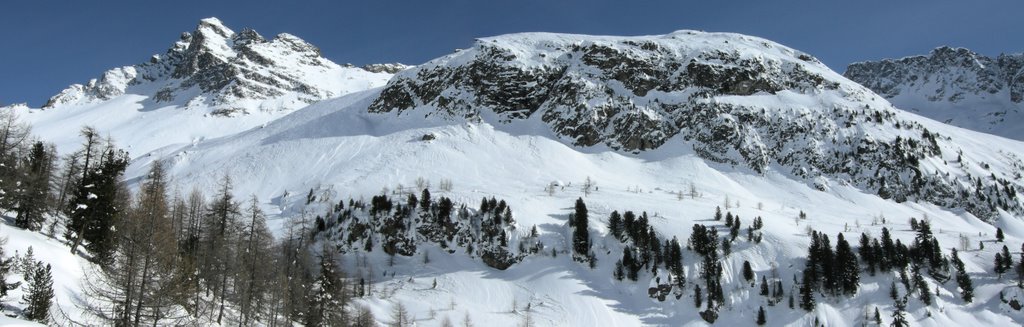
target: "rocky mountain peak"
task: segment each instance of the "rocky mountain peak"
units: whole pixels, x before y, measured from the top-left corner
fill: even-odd
[[[200,21],[195,30],[181,34],[178,40],[163,54],[153,56],[148,62],[111,70],[83,85],[73,85],[50,99],[43,108],[93,103],[108,100],[128,93],[140,95],[152,100],[153,105],[166,105],[207,110],[209,114],[230,116],[250,113],[254,110],[271,112],[293,110],[319,100],[373,87],[382,84],[391,74],[383,71],[373,72],[353,67],[342,67],[321,56],[319,48],[291,34],[281,33],[269,41],[255,30],[247,28],[236,33],[216,18],[207,18]]]
[[[234,33],[231,29],[225,26],[218,18],[214,17],[207,18],[201,19],[196,29],[196,33],[201,35],[205,34],[207,35],[211,32],[218,35],[223,38],[230,38]]]

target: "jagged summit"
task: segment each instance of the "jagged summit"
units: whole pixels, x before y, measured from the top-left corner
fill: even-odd
[[[884,96],[898,107],[914,111],[931,118],[962,127],[1020,140],[1024,137],[1024,129],[1020,123],[1024,117],[1024,54],[1002,54],[994,58],[985,56],[967,49],[944,46],[934,49],[927,55],[855,63],[850,65],[844,75]]]
[[[347,65],[339,65],[323,57],[317,47],[296,36],[284,33],[268,39],[253,29],[232,30],[215,17],[201,20],[193,30],[182,34],[164,53],[155,55],[144,63],[112,69],[84,84],[72,85],[50,99],[42,110],[22,109],[36,130],[44,134],[58,136],[51,140],[63,151],[77,146],[77,135],[73,132],[83,125],[89,125],[107,133],[134,154],[143,154],[172,145],[195,144],[207,139],[233,134],[267,123],[315,102],[381,86],[396,72],[406,67],[399,64],[383,65],[381,69],[364,69]]]
[[[321,56],[319,48],[291,34],[283,33],[269,40],[250,28],[235,32],[216,18],[207,18],[200,21],[194,31],[184,33],[164,54],[155,55],[146,63],[113,69],[83,85],[73,85],[50,99],[43,108],[86,104],[109,100],[127,93],[142,95],[152,99],[146,106],[171,105],[190,108],[203,108],[215,115],[237,115],[260,111],[289,111],[320,100],[368,88],[382,84],[391,74],[384,71],[373,72],[353,67],[342,67]]]

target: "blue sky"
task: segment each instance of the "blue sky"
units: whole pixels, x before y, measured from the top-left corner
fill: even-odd
[[[940,45],[963,46],[987,55],[1024,52],[1024,33],[1020,33],[1024,1],[874,1],[698,1],[528,0],[523,1],[461,0],[435,1],[416,0],[314,1],[87,1],[15,0],[0,3],[0,106],[24,101],[36,107],[69,84],[85,82],[110,68],[146,61],[152,54],[164,52],[184,31],[191,31],[201,18],[215,16],[236,31],[248,26],[269,37],[286,31],[319,46],[326,57],[339,63],[362,64],[380,62],[420,63],[470,45],[474,38],[508,33],[538,31],[614,35],[662,34],[681,29],[745,33],[766,38],[813,54],[840,73],[850,62],[922,54]]]

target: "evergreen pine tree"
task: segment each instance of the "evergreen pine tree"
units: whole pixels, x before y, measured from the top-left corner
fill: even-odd
[[[1002,271],[1004,272],[1008,272],[1013,266],[1013,261],[1012,256],[1009,251],[1007,246],[1005,244],[1002,249],[1003,266]]]
[[[702,306],[703,302],[703,296],[701,288],[699,284],[695,286],[694,293],[694,299],[695,307],[699,308]]]
[[[581,261],[587,256],[590,251],[590,245],[588,225],[588,210],[582,198],[578,198],[575,205],[575,212],[572,218],[574,230],[573,233],[573,246],[577,259]]]
[[[54,294],[53,287],[53,281],[51,273],[51,266],[48,264],[44,266],[40,264],[35,267],[31,277],[28,281],[28,290],[26,295],[22,299],[28,304],[25,310],[25,317],[29,320],[46,323],[49,317],[49,312]]]
[[[765,296],[765,297],[769,296],[769,289],[766,277],[762,275],[762,279],[760,287],[760,295]]]
[[[107,149],[102,153],[100,161],[94,159],[90,167],[87,163],[83,168],[84,175],[78,183],[69,205],[69,215],[66,237],[72,241],[71,253],[77,253],[78,246],[83,245],[93,256],[94,262],[109,262],[116,246],[113,227],[127,205],[124,201],[126,193],[120,187],[121,175],[127,167],[129,160],[127,153],[108,144]],[[86,143],[92,143],[99,142],[95,139]],[[92,138],[98,137],[93,133]]]
[[[973,282],[965,270],[964,264],[959,257],[956,249],[953,249],[951,255],[953,264],[956,270],[956,280],[961,293],[961,298],[967,303],[971,303],[973,300]]]
[[[814,309],[815,305],[813,279],[809,276],[814,273],[808,273],[809,269],[805,269],[803,276],[803,280],[799,289],[801,298],[800,301],[800,307],[806,311],[810,311]]]
[[[760,326],[766,324],[766,314],[764,309],[762,305],[758,311],[756,322],[756,324]]]
[[[1002,229],[998,227],[995,236],[997,241],[999,242],[1003,242],[1004,238],[1004,234]]]
[[[835,264],[834,273],[838,275],[837,278],[844,294],[851,295],[856,293],[859,286],[859,268],[856,257],[850,246],[841,233],[837,236],[837,240],[834,264]]]
[[[428,189],[424,188],[422,191],[420,199],[420,206],[421,210],[427,211],[430,210],[431,206],[431,195]]]
[[[914,287],[918,290],[919,294],[919,298],[926,306],[932,304],[932,295],[931,290],[927,283],[919,272],[919,268],[915,267],[913,268],[913,272]]]
[[[608,221],[608,226],[609,232],[616,240],[623,241],[623,224],[621,215],[617,211],[613,211],[610,215]]]
[[[309,311],[306,316],[306,326],[341,326],[349,322],[346,309],[348,299],[342,274],[333,257],[326,253],[320,255],[320,265],[319,275],[312,286],[312,295],[310,296]],[[326,248],[324,252],[330,252]]]
[[[640,269],[640,265],[636,261],[634,257],[632,247],[626,246],[623,250],[622,264],[627,270],[627,278],[632,281],[638,281],[638,273]]]
[[[1000,278],[1003,273],[1005,273],[1004,266],[1004,260],[1001,253],[997,252],[995,255],[994,262],[994,271],[998,274]]]
[[[894,300],[894,301],[898,299],[899,293],[898,295],[898,290],[896,287],[895,281],[892,281],[890,287],[889,294],[890,298]]]
[[[754,273],[751,266],[749,262],[745,260],[743,264],[742,272],[743,274],[743,278],[748,282],[749,282],[753,281],[754,277]]]
[[[47,208],[47,201],[50,185],[50,178],[53,168],[53,157],[43,142],[38,141],[33,144],[23,165],[21,175],[19,179],[20,186],[15,194],[17,203],[15,211],[17,215],[15,223],[18,227],[35,231],[41,228],[45,218],[43,215]]]
[[[676,283],[681,289],[685,284],[685,280],[683,268],[681,248],[677,238],[673,237],[670,243],[671,245],[670,254],[668,255],[670,264],[671,264],[670,269],[671,272],[675,278]]]
[[[625,273],[623,265],[623,261],[621,259],[616,262],[614,271],[613,272],[613,277],[617,279],[615,280],[621,281],[625,278]]]
[[[906,299],[899,299],[895,301],[895,309],[892,315],[893,321],[890,325],[892,327],[906,327],[910,325],[906,318],[904,314],[906,305]]]

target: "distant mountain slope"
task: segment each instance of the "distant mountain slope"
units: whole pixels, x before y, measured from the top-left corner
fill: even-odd
[[[148,62],[112,69],[85,84],[75,84],[52,97],[41,110],[33,110],[25,115],[42,135],[58,135],[57,144],[65,149],[74,145],[77,126],[92,125],[112,136],[135,154],[142,154],[167,145],[194,142],[204,138],[228,135],[262,124],[317,101],[383,85],[394,72],[407,68],[401,64],[369,65],[365,68],[338,65],[321,56],[319,49],[293,35],[283,33],[269,40],[249,28],[236,33],[213,17],[201,20],[195,31],[183,33],[166,53],[153,56]]]
[[[927,117],[954,125],[1019,140],[1024,140],[1024,54],[1003,54],[993,58],[982,55],[963,48],[939,47],[928,55],[854,63],[849,66],[844,74],[848,78],[864,85],[890,100],[895,106],[916,112]]]

